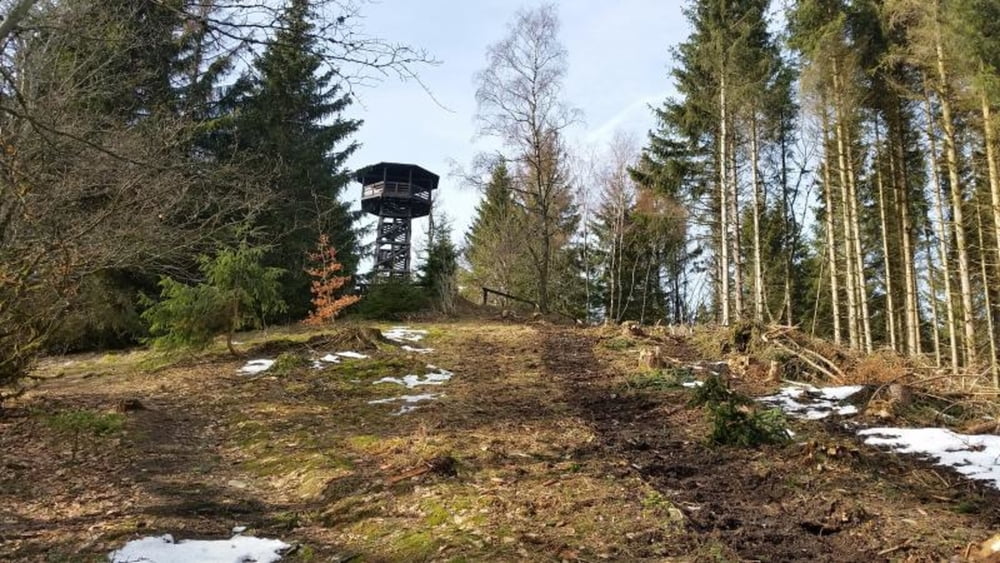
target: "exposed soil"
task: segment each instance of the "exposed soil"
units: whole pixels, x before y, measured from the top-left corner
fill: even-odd
[[[707,446],[705,411],[688,406],[689,389],[639,389],[629,385],[641,348],[655,344],[670,359],[698,360],[685,338],[662,335],[626,342],[595,329],[532,325],[458,323],[426,325],[433,354],[418,357],[352,328],[346,335],[270,343],[257,337],[254,353],[329,351],[354,342],[373,356],[317,371],[307,367],[285,375],[236,376],[241,362],[217,353],[152,371],[143,353],[49,360],[38,375],[53,378],[14,404],[0,417],[0,561],[105,560],[109,551],[138,536],[170,533],[179,538],[227,538],[233,525],[249,526],[248,534],[281,539],[296,546],[287,561],[351,561],[582,560],[940,561],[959,556],[1000,528],[1000,493],[912,458],[883,453],[862,445],[836,422],[792,423],[797,438],[789,444],[743,449]],[[407,393],[400,387],[371,384],[381,377],[418,373],[429,362],[456,373],[445,385],[414,390],[445,395],[403,416],[390,416],[393,407],[367,401]],[[76,437],[51,422],[62,412],[116,413],[125,422],[122,431]],[[139,399],[143,408],[121,409],[129,399]]]

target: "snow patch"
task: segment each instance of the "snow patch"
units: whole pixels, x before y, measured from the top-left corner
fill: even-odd
[[[352,359],[368,359],[370,356],[353,351],[345,351],[343,352],[337,352],[335,356]]]
[[[428,333],[426,330],[412,329],[406,326],[396,326],[385,332],[382,334],[388,339],[400,342],[406,341],[411,342],[417,342],[423,339]]]
[[[120,549],[113,551],[109,554],[109,563],[186,563],[190,562],[209,563],[243,563],[247,562],[272,563],[281,559],[281,553],[292,546],[278,540],[237,535],[227,540],[187,540],[175,541],[171,534],[156,537],[148,537],[128,542]]]
[[[793,384],[782,388],[778,394],[758,398],[761,402],[781,409],[792,416],[809,420],[817,420],[825,418],[832,414],[836,414],[840,416],[850,416],[858,413],[857,407],[850,405],[841,405],[840,402],[861,391],[863,386],[848,386],[819,388],[805,384]]]
[[[690,381],[682,383],[682,386],[688,388],[695,388],[700,387],[704,385],[704,382],[699,380],[693,380],[695,381]]]
[[[451,379],[454,375],[452,372],[428,364],[427,369],[434,370],[422,376],[413,374],[403,376],[402,378],[394,377],[384,377],[373,382],[373,384],[390,383],[402,385],[410,389],[418,386],[429,385],[440,385]]]
[[[368,404],[389,404],[399,402],[403,402],[399,409],[389,414],[392,416],[399,416],[414,411],[420,407],[414,403],[433,400],[444,395],[440,394],[426,393],[428,394],[406,395],[382,399],[368,401]]]
[[[434,352],[434,348],[420,348],[412,347],[408,345],[402,345],[401,348],[402,350],[415,353],[421,353],[421,354]]]
[[[938,465],[954,468],[957,472],[971,479],[990,482],[993,487],[1000,489],[1000,436],[982,435],[963,435],[941,428],[872,428],[859,431],[858,434],[866,437],[865,443],[870,445],[885,446],[896,452],[926,456]]]
[[[263,372],[271,368],[276,361],[272,359],[255,359],[247,362],[243,367],[238,370],[238,373],[251,375]]]
[[[312,367],[319,370],[323,369],[329,364],[340,364],[343,358],[356,359],[368,359],[370,356],[354,351],[345,351],[343,352],[329,353],[316,360],[313,360]]]

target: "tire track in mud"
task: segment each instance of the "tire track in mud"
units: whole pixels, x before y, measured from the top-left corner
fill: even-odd
[[[683,424],[702,420],[701,411],[683,409],[687,393],[663,393],[663,401],[640,394],[622,394],[611,371],[601,366],[592,349],[598,341],[591,334],[566,328],[547,327],[540,329],[545,369],[563,385],[565,399],[593,429],[599,439],[597,454],[610,459],[619,458],[671,502],[682,508],[687,518],[683,538],[669,538],[671,554],[681,556],[703,551],[721,543],[744,559],[774,561],[824,561],[879,560],[877,538],[868,538],[853,528],[870,519],[866,513],[841,499],[828,499],[823,502],[800,502],[801,492],[790,493],[785,473],[760,469],[776,456],[787,455],[775,449],[741,450],[708,447],[685,430]],[[666,351],[671,357],[692,358],[691,352],[681,343],[672,343]]]

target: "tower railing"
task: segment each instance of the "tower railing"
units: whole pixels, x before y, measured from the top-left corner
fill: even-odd
[[[382,181],[363,186],[362,198],[379,197],[398,197],[403,198],[412,197],[428,201],[430,196],[429,191],[424,190],[415,192],[411,190],[411,184],[406,182]]]

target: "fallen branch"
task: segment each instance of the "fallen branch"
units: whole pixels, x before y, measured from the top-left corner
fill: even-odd
[[[806,356],[804,353],[794,350],[788,346],[778,341],[774,341],[774,345],[798,358],[817,371],[825,375],[830,379],[838,383],[842,383],[844,379],[842,373],[838,375],[820,365]]]

